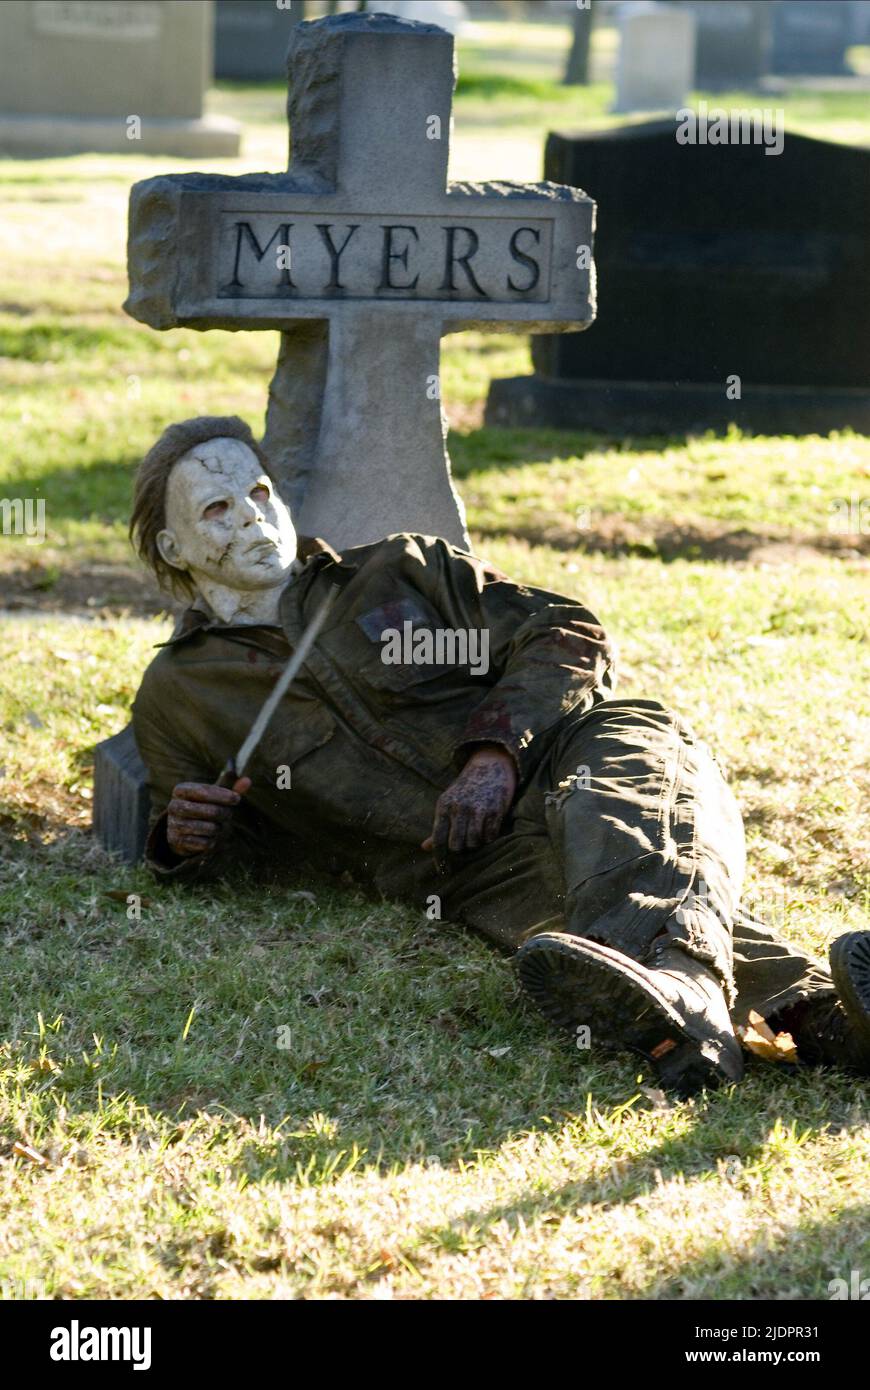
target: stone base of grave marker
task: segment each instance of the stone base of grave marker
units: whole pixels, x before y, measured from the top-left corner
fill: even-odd
[[[141,128],[135,138],[129,138],[126,123],[118,118],[61,117],[51,114],[18,115],[0,112],[0,156],[23,157],[63,156],[90,153],[162,155],[183,158],[235,157],[240,151],[240,127],[235,121],[218,115],[187,119],[143,118]]]
[[[128,863],[136,863],[142,856],[146,842],[149,812],[149,799],[146,770],[136,746],[132,726],[128,726],[116,735],[97,744],[95,752],[94,775],[94,805],[93,828],[95,836],[105,848],[120,855]]]
[[[742,386],[740,401],[728,400],[724,383],[700,384],[689,382],[615,382],[611,380],[552,380],[537,376],[496,380],[492,384],[485,412],[486,426],[563,428],[626,435],[667,435],[710,431],[725,432],[732,423],[751,433],[778,435],[826,434],[833,428],[850,428],[862,433],[870,433],[870,392],[861,389],[819,390],[814,388]]]

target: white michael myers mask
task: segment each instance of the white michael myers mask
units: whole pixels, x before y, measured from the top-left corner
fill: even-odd
[[[159,550],[166,563],[189,573],[200,593],[209,594],[215,587],[244,594],[272,588],[285,581],[296,555],[296,534],[288,511],[253,450],[237,438],[219,437],[193,447],[173,466],[167,485],[165,505],[166,525],[156,538]]]

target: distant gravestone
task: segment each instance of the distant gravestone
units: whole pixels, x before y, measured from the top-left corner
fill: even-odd
[[[239,125],[224,118],[203,116],[203,94],[210,80],[212,55],[211,6],[206,0],[5,0],[0,6],[0,154],[24,156],[63,155],[89,151],[203,157],[237,155],[240,143]]]
[[[870,0],[851,0],[852,22],[851,43],[857,45],[870,45]]]
[[[870,431],[870,338],[862,318],[870,297],[870,151],[786,134],[781,155],[768,157],[761,145],[681,145],[675,141],[675,123],[661,121],[589,135],[548,137],[544,170],[549,177],[581,186],[596,200],[597,319],[588,335],[533,340],[534,376],[493,382],[485,415],[489,424],[546,425],[653,434],[724,428],[732,421],[755,432],[796,434],[846,428]]]
[[[671,0],[675,8],[692,13],[697,23],[696,41],[695,86],[702,90],[756,87],[767,70],[770,45],[771,4],[766,0],[704,0]]]
[[[593,205],[582,191],[549,183],[446,184],[454,70],[452,36],[439,28],[378,14],[343,14],[295,26],[288,54],[293,161],[287,174],[232,177],[180,173],[134,185],[130,204],[128,313],[155,328],[281,329],[282,342],[269,399],[264,445],[300,533],[321,536],[338,548],[379,540],[394,531],[419,531],[468,547],[462,508],[451,484],[440,395],[440,337],[461,328],[544,333],[586,328],[594,315],[592,249]],[[128,760],[132,733],[96,747],[96,782],[119,804],[95,804],[94,827],[117,826],[125,857],[135,859],[143,848],[122,829],[135,823]]]
[[[286,75],[286,52],[291,27],[304,18],[304,0],[296,0],[288,7],[279,7],[274,0],[215,0],[214,38],[215,76],[220,79],[255,81],[272,81],[284,79]]]
[[[401,18],[416,20],[423,23],[438,25],[456,36],[461,30],[468,17],[468,10],[464,0],[366,0],[365,9],[369,12],[388,13]],[[499,16],[487,14],[487,18]]]
[[[640,111],[675,111],[683,106],[693,85],[695,60],[695,23],[693,15],[659,4],[623,5],[619,15],[620,40],[617,67],[615,111],[625,113]]]
[[[846,49],[854,41],[855,12],[849,0],[782,0],[776,0],[772,7],[773,35],[771,71],[782,74],[841,75],[851,72],[846,60]]]

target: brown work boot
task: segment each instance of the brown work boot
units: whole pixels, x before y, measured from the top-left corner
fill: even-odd
[[[829,959],[836,992],[826,990],[799,1002],[777,1014],[779,1025],[792,1034],[797,1050],[798,1059],[810,1065],[836,1066],[870,1076],[870,931],[847,932],[835,940],[830,948]]]
[[[648,967],[607,946],[567,933],[545,933],[532,937],[519,949],[516,959],[520,981],[543,1014],[559,1026],[574,1032],[583,1025],[589,1027],[592,1045],[634,1050],[654,1066],[660,1084],[685,1098],[706,1087],[739,1081],[743,1074],[743,1054],[732,1025],[722,987],[713,971],[675,946],[657,950],[655,967]]]

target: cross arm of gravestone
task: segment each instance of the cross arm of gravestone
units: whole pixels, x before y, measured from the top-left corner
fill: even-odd
[[[582,330],[594,319],[593,203],[582,190],[550,183],[446,183],[454,74],[453,37],[439,28],[382,14],[347,14],[299,24],[291,32],[288,61],[292,158],[287,174],[230,177],[197,173],[162,176],[136,185],[131,192],[128,256],[130,284],[127,312],[155,328],[279,329],[283,338],[270,394],[265,446],[301,532],[323,536],[334,545],[360,544],[400,530],[422,531],[468,545],[461,506],[451,485],[440,396],[440,337],[467,328],[532,333]]]

